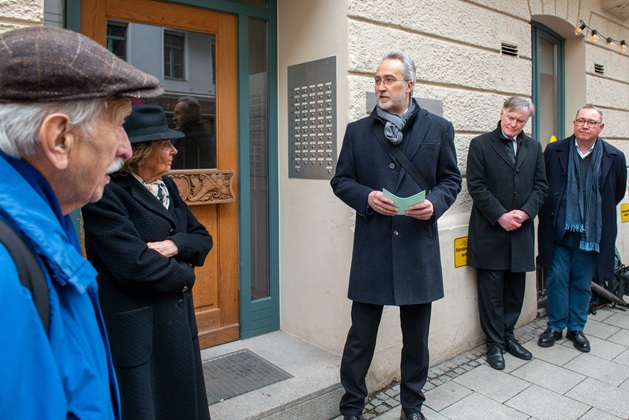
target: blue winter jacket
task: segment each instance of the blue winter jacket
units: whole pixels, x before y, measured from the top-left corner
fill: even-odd
[[[67,216],[62,216],[59,204],[47,181],[25,161],[13,159],[0,152],[0,217],[24,237],[39,259],[47,279],[50,295],[50,321],[48,337],[43,327],[29,290],[22,286],[12,259],[5,247],[0,244],[0,388],[0,419],[120,419],[118,391],[104,325],[97,298],[96,270],[81,255],[78,241]]]

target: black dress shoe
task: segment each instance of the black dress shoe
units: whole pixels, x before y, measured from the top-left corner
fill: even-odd
[[[489,365],[493,368],[497,370],[503,370],[505,367],[505,362],[504,357],[502,353],[502,349],[498,346],[494,346],[487,352],[487,361]]]
[[[585,336],[582,331],[568,331],[566,335],[567,339],[573,342],[575,348],[583,352],[590,352],[591,349],[589,340]]]
[[[538,345],[542,347],[552,347],[556,342],[562,338],[562,332],[558,332],[551,329],[547,328],[540,336],[538,340]]]
[[[426,420],[425,416],[420,412],[416,412],[407,414],[404,410],[402,410],[400,419],[403,420]]]
[[[515,357],[524,360],[532,360],[532,354],[525,348],[515,339],[508,339],[505,344],[505,348],[507,352],[508,352]]]

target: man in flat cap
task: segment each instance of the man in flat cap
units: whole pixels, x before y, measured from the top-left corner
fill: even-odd
[[[81,255],[81,250],[68,213],[86,204],[100,199],[110,176],[131,154],[130,144],[122,125],[131,108],[131,98],[155,97],[162,93],[158,80],[119,59],[99,45],[78,33],[51,27],[31,27],[0,33],[0,281],[0,358],[3,364],[0,374],[0,417],[17,419],[120,418],[118,390],[103,321],[97,298],[96,270]]]

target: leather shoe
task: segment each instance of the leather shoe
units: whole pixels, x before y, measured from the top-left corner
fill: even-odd
[[[488,351],[487,356],[487,361],[489,365],[493,368],[497,370],[503,370],[505,367],[505,362],[504,357],[502,353],[502,349],[498,346],[492,346],[490,350]]]
[[[346,420],[363,420],[363,417],[360,415],[344,415],[343,419]]]
[[[508,352],[515,357],[524,360],[532,360],[532,354],[525,348],[515,339],[508,339],[505,344],[505,348],[507,352]]]
[[[402,409],[400,419],[403,420],[427,420],[421,412],[416,412],[408,414],[403,410]]]
[[[562,332],[555,331],[549,328],[547,328],[540,336],[538,340],[538,345],[542,347],[551,347],[559,340],[563,337]]]
[[[575,330],[577,331],[568,331],[566,335],[567,339],[573,342],[575,348],[580,351],[585,352],[590,352],[591,349],[589,340],[586,338],[582,331]]]

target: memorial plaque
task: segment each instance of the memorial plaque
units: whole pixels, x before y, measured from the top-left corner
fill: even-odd
[[[336,63],[335,56],[288,67],[289,153],[289,178],[326,179],[332,179],[337,158],[336,147]]]

